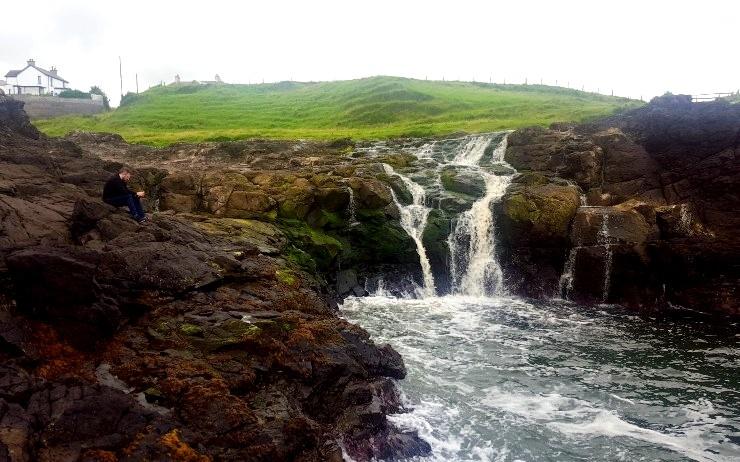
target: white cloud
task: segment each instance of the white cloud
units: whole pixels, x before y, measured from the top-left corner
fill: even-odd
[[[217,72],[228,82],[347,79],[381,74],[436,79],[489,80],[513,82],[553,82],[627,96],[647,98],[667,91],[689,93],[737,90],[740,85],[740,64],[735,20],[740,14],[740,4],[734,1],[668,2],[623,0],[619,2],[587,1],[371,1],[291,1],[247,2],[212,0],[208,2],[142,1],[110,2],[37,0],[32,28],[28,21],[7,17],[0,32],[0,73],[19,67],[31,56],[42,66],[58,66],[60,74],[81,90],[100,84],[116,103],[119,94],[118,55],[122,56],[124,67],[124,91],[135,90],[134,74],[138,73],[140,90],[180,74],[183,79],[212,79]]]

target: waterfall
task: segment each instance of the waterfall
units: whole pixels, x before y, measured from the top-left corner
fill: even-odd
[[[570,249],[561,275],[559,280],[557,297],[558,296],[565,300],[568,300],[574,286],[575,280],[575,266],[578,252],[582,245],[582,240],[579,235],[575,243]],[[587,207],[587,198],[585,194],[580,194],[580,207]]]
[[[559,280],[558,295],[567,301],[573,288],[575,280],[574,270],[578,251],[580,249],[580,245],[571,247],[563,271]]]
[[[492,204],[501,199],[514,174],[502,175],[495,175],[484,170],[477,165],[491,141],[491,136],[471,138],[455,157],[453,163],[476,166],[485,181],[486,191],[484,197],[475,202],[470,209],[460,214],[455,228],[448,238],[450,253],[450,276],[454,293],[459,295],[482,296],[504,294],[503,273],[495,255],[495,225],[493,213],[491,209]],[[503,161],[508,139],[505,135],[492,154],[492,162],[511,168]]]
[[[354,191],[351,187],[347,187],[349,195],[349,200],[348,209],[350,217],[349,222],[350,226],[354,225],[358,223],[356,216],[356,204],[354,195]]]
[[[609,296],[612,260],[612,251],[610,246],[609,225],[609,215],[605,210],[602,216],[602,225],[597,238],[600,243],[604,246],[605,253],[604,272],[604,278],[602,296],[602,302],[606,302]]]
[[[436,289],[430,263],[423,245],[422,238],[424,230],[426,226],[429,213],[431,209],[425,205],[426,192],[422,186],[414,182],[407,177],[398,173],[388,164],[383,164],[388,175],[394,175],[400,178],[413,197],[411,205],[405,205],[399,202],[395,192],[391,187],[391,193],[394,201],[400,213],[400,223],[402,227],[412,239],[415,243],[421,266],[423,275],[423,284],[419,295],[423,297],[430,297],[436,295]]]
[[[452,163],[460,165],[478,166],[479,163],[487,148],[491,141],[491,135],[482,135],[480,136],[471,137],[456,154]],[[496,159],[494,153],[494,160]]]
[[[692,221],[692,217],[690,207],[688,203],[682,203],[680,206],[680,214],[679,229],[683,232],[688,235],[692,235],[692,227],[691,225]]]

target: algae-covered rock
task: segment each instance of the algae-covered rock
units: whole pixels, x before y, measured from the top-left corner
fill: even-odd
[[[200,204],[199,197],[193,194],[188,194],[166,193],[162,192],[160,196],[159,211],[170,210],[177,212],[183,212],[187,213],[195,211],[198,209]]]
[[[378,218],[374,220],[361,221],[360,225],[350,228],[349,233],[349,241],[351,245],[342,255],[342,261],[351,266],[357,265],[364,266],[382,264],[401,264],[418,263],[418,255],[413,241],[398,223]]]
[[[314,205],[315,196],[313,187],[309,185],[296,185],[289,188],[285,193],[278,201],[279,203],[278,214],[281,218],[294,219],[304,219]]]
[[[557,176],[574,181],[585,190],[600,184],[602,180],[602,174],[603,151],[598,145],[588,138],[569,131],[563,132],[545,129],[541,127],[530,127],[517,130],[509,135],[507,148],[504,159],[519,172],[541,172],[553,176]]]
[[[313,228],[305,222],[297,220],[283,220],[280,224],[281,228],[291,243],[297,248],[310,255],[319,269],[326,270],[332,266],[336,258],[343,248],[342,243],[334,237],[318,229]]]
[[[233,191],[225,205],[224,216],[236,218],[258,218],[275,208],[277,204],[275,200],[263,192],[253,191]]]
[[[396,175],[390,175],[383,173],[376,176],[376,177],[390,186],[395,194],[399,202],[407,205],[413,203],[413,197],[400,176]]]
[[[427,223],[422,236],[422,241],[426,250],[433,272],[437,288],[443,291],[447,289],[447,284],[448,264],[450,257],[449,246],[447,240],[452,230],[452,223],[451,216],[443,211],[438,209],[434,209],[430,211],[427,219]]]
[[[315,195],[315,199],[318,206],[325,210],[332,212],[343,211],[348,209],[350,204],[350,193],[347,187],[326,187],[318,190]]]
[[[577,186],[560,185],[549,183],[540,184],[535,181],[529,183],[525,180],[521,183],[512,185],[502,199],[501,206],[501,231],[505,240],[515,247],[523,245],[530,245],[546,247],[554,247],[567,244],[569,237],[569,226],[579,206],[580,196]]]
[[[481,174],[473,169],[463,166],[445,166],[440,173],[440,179],[445,189],[452,192],[463,194],[474,197],[479,198],[484,196],[486,191],[486,185],[485,180]]]
[[[360,208],[376,209],[384,207],[393,202],[391,193],[388,187],[380,181],[375,179],[361,178],[356,177],[349,179],[349,186],[353,189]]]
[[[196,194],[200,187],[199,182],[192,174],[185,172],[178,172],[169,175],[162,179],[160,186],[162,191],[181,194]]]
[[[445,192],[438,202],[439,209],[450,214],[456,214],[461,213],[471,208],[473,204],[477,199],[477,198],[464,194],[449,192]]]

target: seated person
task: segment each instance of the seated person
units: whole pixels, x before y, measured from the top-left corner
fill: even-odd
[[[140,202],[140,198],[145,196],[144,191],[135,192],[131,191],[127,185],[132,176],[131,172],[127,167],[122,167],[119,172],[111,177],[105,184],[103,191],[103,201],[110,205],[117,207],[127,206],[131,215],[137,222],[141,224],[147,221],[144,211]]]

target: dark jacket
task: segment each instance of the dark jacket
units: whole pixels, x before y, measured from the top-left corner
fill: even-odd
[[[103,189],[103,199],[106,203],[112,198],[124,196],[132,194],[132,191],[128,189],[126,182],[120,178],[119,174],[116,174],[107,180]]]

